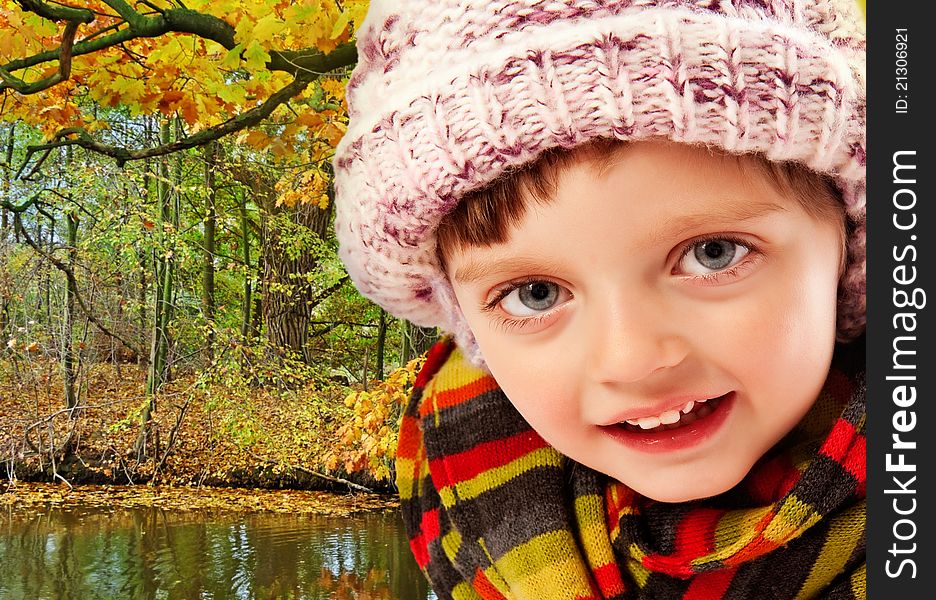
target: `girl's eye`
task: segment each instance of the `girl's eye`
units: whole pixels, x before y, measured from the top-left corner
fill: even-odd
[[[716,238],[692,243],[687,246],[677,266],[680,273],[694,275],[702,275],[730,268],[736,265],[751,251],[750,247],[738,241],[721,238]]]
[[[567,299],[569,292],[557,284],[547,281],[531,281],[516,285],[506,290],[498,301],[503,311],[514,317],[527,317],[536,316],[556,306]]]

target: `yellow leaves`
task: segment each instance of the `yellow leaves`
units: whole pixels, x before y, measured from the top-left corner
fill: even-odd
[[[238,138],[238,143],[246,143],[252,147],[259,150],[263,150],[269,145],[271,140],[270,137],[263,132],[258,130],[250,130],[241,133]]]
[[[347,83],[336,79],[327,78],[321,80],[320,85],[323,90],[332,97],[339,101],[343,101],[345,97],[346,84]]]
[[[120,77],[111,84],[110,88],[119,98],[120,104],[130,106],[131,108],[139,102],[147,92],[145,83],[141,78],[135,77]]]
[[[369,6],[369,0],[346,0],[344,3],[344,12],[349,14],[355,28],[359,28],[364,20]]]
[[[130,115],[178,116],[184,121],[186,135],[210,127],[257,107],[293,79],[288,73],[268,71],[268,65],[274,52],[315,48],[326,53],[349,39],[366,14],[367,0],[190,0],[188,9],[223,19],[234,28],[236,46],[229,50],[191,34],[175,33],[133,40],[92,53],[73,57],[71,80],[42,93],[19,98],[0,118],[4,120],[24,119],[49,137],[66,127],[93,126],[97,131],[109,125],[96,106],[126,108]],[[291,101],[289,109],[280,108],[268,120],[267,134],[251,133],[245,140],[251,147],[269,154],[281,164],[302,163],[321,165],[329,160],[346,130],[345,83],[333,77],[325,77]],[[15,1],[3,0],[0,6],[0,64],[44,52],[54,52],[60,43],[64,26],[23,10]],[[99,39],[127,25],[102,0],[78,0],[70,6],[93,9],[97,15],[94,22],[80,27],[77,39]],[[282,192],[280,203],[290,205],[306,201],[325,208],[328,204],[327,186],[321,176],[308,175]],[[55,72],[59,66],[54,60],[33,68],[15,71],[14,75],[30,83]],[[167,0],[157,0],[157,6],[171,6]]]
[[[284,205],[293,207],[300,203],[314,204],[323,210],[328,207],[329,199],[328,194],[329,176],[317,168],[312,168],[301,173],[296,177],[284,178],[277,182],[276,189],[278,193],[277,200],[277,206]]]
[[[262,70],[270,60],[270,54],[264,48],[259,41],[253,40],[247,46],[243,54],[243,58],[245,63],[245,67],[251,70]]]
[[[242,55],[244,51],[244,43],[238,43],[231,49],[225,53],[220,63],[220,66],[225,69],[234,70],[238,69],[241,65]]]
[[[62,102],[47,105],[38,111],[38,116],[41,122],[41,129],[46,138],[50,138],[62,128],[78,126],[82,124],[79,111],[72,103]]]
[[[325,127],[321,130],[320,135],[330,146],[335,147],[339,142],[347,131],[347,127],[344,123],[332,121],[325,125]]]
[[[157,103],[159,111],[166,116],[172,115],[178,107],[178,105],[185,95],[182,91],[176,90],[167,90],[160,98]]]
[[[189,125],[193,125],[199,122],[201,114],[196,106],[194,102],[188,101],[190,102],[183,102],[179,104],[178,109],[179,116]]]
[[[218,97],[224,101],[232,105],[239,106],[246,104],[247,100],[247,93],[245,88],[241,82],[235,82],[235,83],[220,86],[217,92]]]
[[[255,42],[267,49],[290,50],[313,47],[327,53],[334,49],[338,44],[348,40],[354,27],[360,23],[366,10],[367,2],[356,0],[344,3],[344,9],[339,8],[340,3],[333,0],[301,0],[290,2],[279,2],[275,0],[244,0],[231,6],[229,10],[222,13],[214,6],[204,8],[222,16],[236,27],[235,41],[249,49],[251,44]]]
[[[264,43],[272,41],[277,35],[282,34],[286,24],[279,16],[274,13],[270,13],[263,17],[253,26],[252,35],[252,39],[257,42]]]
[[[397,422],[424,358],[418,358],[395,370],[383,382],[375,381],[368,391],[359,390],[349,393],[344,400],[344,406],[350,410],[349,418],[337,432],[338,446],[326,456],[325,467],[333,471],[341,464],[347,473],[351,473],[365,469],[380,482],[390,478],[390,466],[395,455],[397,443]]]
[[[332,27],[332,30],[329,37],[333,40],[345,33],[350,22],[352,16],[346,11],[340,14]]]

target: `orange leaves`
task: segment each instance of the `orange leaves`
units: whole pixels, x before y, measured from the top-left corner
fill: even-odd
[[[320,132],[320,136],[332,147],[336,147],[338,143],[342,138],[347,130],[347,126],[343,123],[337,122],[330,122],[324,126]]]
[[[363,18],[367,2],[354,0],[191,0],[186,6],[206,19],[219,19],[219,27],[231,26],[237,47],[228,50],[217,43],[188,33],[168,33],[154,37],[133,39],[86,54],[73,56],[70,81],[47,90],[57,97],[52,102],[38,94],[17,97],[13,106],[0,119],[24,119],[51,136],[64,127],[84,127],[83,116],[95,114],[94,107],[81,100],[89,97],[104,107],[126,107],[131,115],[156,114],[181,117],[190,133],[216,125],[256,107],[292,79],[287,73],[269,71],[268,65],[275,52],[314,49],[327,52],[349,39],[353,29]],[[39,54],[54,54],[61,43],[64,26],[25,10],[14,0],[0,0],[0,65]],[[75,0],[69,6],[94,12],[95,21],[80,26],[76,39],[93,39],[96,43],[128,28],[126,22],[101,0]],[[282,143],[268,142],[264,148],[287,160],[312,136],[295,128],[287,132]],[[13,75],[28,83],[37,81],[58,71],[58,63],[52,59],[30,68],[16,70]],[[333,146],[343,133],[341,124],[310,122],[305,127],[323,128],[318,136]],[[340,82],[327,83],[329,96],[341,102],[344,93]],[[131,5],[146,18],[154,18],[142,4]],[[175,9],[174,3],[157,2],[165,8]]]
[[[47,138],[51,138],[55,133],[64,128],[78,126],[82,124],[81,116],[77,107],[73,104],[65,100],[59,100],[38,109],[36,115],[40,120],[40,129]]]
[[[277,197],[277,205],[284,205],[293,207],[301,203],[315,204],[322,209],[327,208],[329,201],[328,192],[329,180],[328,176],[316,167],[302,172],[296,177],[285,177],[279,180],[276,185]]]
[[[158,100],[157,105],[161,113],[167,116],[171,116],[175,112],[185,95],[182,91],[176,90],[168,90]]]
[[[344,404],[351,411],[348,421],[337,431],[338,445],[326,458],[325,463],[327,468],[335,471],[340,464],[349,474],[366,469],[376,480],[383,481],[389,478],[392,461],[396,452],[397,436],[397,422],[411,390],[417,374],[424,359],[420,358],[411,361],[406,365],[395,370],[382,382],[375,382],[369,391],[353,391],[345,398]]]

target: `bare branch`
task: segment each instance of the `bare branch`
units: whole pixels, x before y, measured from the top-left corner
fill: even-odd
[[[160,156],[199,146],[218,139],[226,135],[257,124],[269,116],[278,107],[301,92],[311,83],[311,79],[303,77],[293,81],[273,94],[261,105],[215,126],[203,130],[191,136],[166,144],[141,150],[128,150],[122,147],[105,144],[93,139],[85,130],[78,128],[70,128],[58,132],[52,142],[38,145],[28,146],[20,174],[29,163],[33,155],[40,152],[46,153],[40,161],[44,159],[53,148],[65,146],[78,146],[113,158],[122,166],[129,161]],[[29,176],[37,172],[38,168],[34,165],[30,171]],[[77,136],[69,139],[62,139],[69,136]]]
[[[96,52],[115,45],[139,38],[155,38],[171,32],[192,34],[217,43],[229,51],[236,47],[235,29],[224,20],[214,16],[183,8],[170,9],[151,17],[142,15],[120,0],[106,0],[108,4],[125,20],[128,27],[113,34],[90,40],[83,40],[72,47],[72,56],[78,56]],[[298,77],[300,73],[316,75],[352,65],[358,60],[354,43],[346,42],[327,54],[315,49],[280,52],[274,49],[270,53],[271,58],[267,66],[271,71],[283,71]],[[62,47],[6,63],[2,69],[11,74],[19,70],[60,59]],[[47,11],[40,15],[55,21],[91,22],[95,16],[88,10],[68,9],[80,12],[82,20],[51,16],[55,14]],[[30,5],[26,9],[39,14],[31,5],[46,6],[35,0],[20,0]]]
[[[93,12],[87,9],[70,7],[63,5],[52,5],[36,0],[16,0],[25,11],[34,13],[46,19],[53,21],[69,21],[81,23],[89,23],[94,20],[94,16]]]
[[[23,213],[35,204],[43,192],[52,191],[48,189],[43,189],[38,192],[26,200],[19,204],[15,205],[5,200],[0,201],[0,208],[3,208],[15,214]]]
[[[338,280],[338,281],[315,296],[310,302],[311,306],[315,307],[339,289],[350,280],[350,277],[346,275]]]
[[[105,326],[92,314],[78,290],[78,285],[73,272],[69,266],[45,251],[29,236],[25,228],[22,224],[21,218],[19,213],[14,213],[14,221],[25,241],[38,254],[48,261],[65,274],[76,290],[76,299],[80,308],[87,318],[104,334],[118,341],[131,351],[139,355],[143,354],[142,350],[138,348],[120,336],[111,331]]]
[[[3,81],[0,85],[0,92],[7,88],[11,88],[23,95],[33,94],[56,85],[68,79],[71,73],[72,52],[75,38],[80,22],[76,21],[68,21],[63,34],[63,41],[59,51],[59,70],[54,74],[44,79],[29,84],[21,79],[15,77],[0,66],[0,77]]]

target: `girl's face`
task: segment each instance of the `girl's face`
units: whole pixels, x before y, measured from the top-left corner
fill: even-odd
[[[530,201],[525,217],[506,243],[452,251],[445,261],[458,301],[494,377],[519,412],[545,440],[568,457],[617,479],[644,496],[673,503],[711,496],[729,490],[746,475],[755,462],[797,424],[814,402],[828,374],[834,343],[837,282],[841,257],[840,224],[810,216],[796,199],[780,191],[755,169],[744,173],[733,159],[688,146],[658,142],[638,142],[623,150],[614,164],[601,173],[587,163],[577,163],[561,174],[554,202],[544,206]]]

